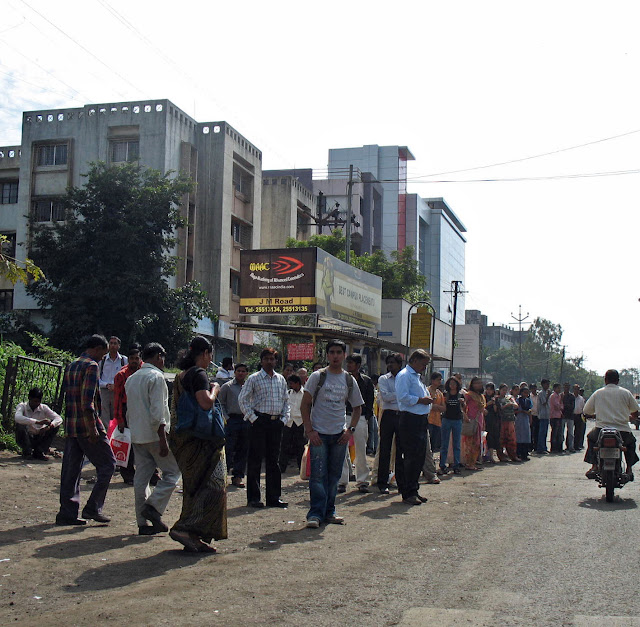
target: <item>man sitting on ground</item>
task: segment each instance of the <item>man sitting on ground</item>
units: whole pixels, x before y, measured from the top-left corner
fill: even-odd
[[[62,422],[62,418],[42,402],[43,392],[38,388],[32,388],[28,394],[28,402],[18,404],[15,415],[16,431],[16,440],[22,451],[22,456],[26,458],[31,456],[35,459],[46,461],[50,459],[47,454]]]

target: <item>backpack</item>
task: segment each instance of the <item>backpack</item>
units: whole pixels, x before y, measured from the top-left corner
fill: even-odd
[[[103,373],[104,366],[106,361],[106,354],[102,359],[100,363],[100,377],[102,377]],[[120,358],[121,363],[121,367],[125,367],[124,359],[125,359],[123,355],[121,355],[121,360]]]
[[[318,384],[314,393],[312,401],[312,405],[315,404],[318,394],[320,390],[323,386],[326,381],[327,375],[327,368],[319,369],[320,375]],[[348,395],[344,402],[347,402],[350,397],[353,390],[354,384],[354,380],[352,375],[345,371],[345,375],[348,391]]]

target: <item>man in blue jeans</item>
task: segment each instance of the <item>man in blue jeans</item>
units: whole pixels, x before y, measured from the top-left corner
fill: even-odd
[[[336,515],[335,505],[338,483],[341,475],[348,442],[355,430],[361,415],[363,400],[360,390],[350,374],[343,370],[342,365],[346,355],[346,345],[338,340],[331,340],[327,345],[327,356],[328,366],[313,373],[307,381],[301,405],[301,413],[306,434],[309,440],[311,460],[310,483],[310,509],[307,515],[307,527],[317,529],[323,521],[332,524],[344,524],[344,518]],[[348,401],[352,408],[350,424],[346,428],[346,405]]]

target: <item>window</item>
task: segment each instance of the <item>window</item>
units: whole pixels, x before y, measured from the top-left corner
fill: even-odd
[[[36,222],[45,222],[64,221],[65,217],[64,212],[64,207],[62,201],[58,199],[41,199],[35,201],[33,206],[34,212],[34,218]]]
[[[242,247],[247,249],[251,247],[252,233],[252,227],[245,225],[238,221],[234,220],[233,219],[231,227],[231,232],[234,243]]]
[[[13,204],[17,203],[18,199],[18,182],[9,182],[0,184],[1,190],[0,200],[0,204]]]
[[[1,245],[1,252],[3,255],[15,258],[16,254],[16,233],[0,233],[2,235],[6,237],[8,241],[3,241]]]
[[[240,279],[239,275],[233,274],[232,273],[230,279],[232,295],[235,296],[239,297],[240,295]]]
[[[14,290],[10,289],[5,290],[0,290],[0,312],[8,312],[13,310],[13,296]]]
[[[131,162],[139,160],[139,140],[127,140],[125,141],[111,141],[111,162],[115,163],[122,162]]]
[[[252,187],[253,177],[238,166],[234,165],[233,172],[233,184],[236,191],[241,193],[249,198],[252,194]]]
[[[67,165],[67,143],[62,144],[44,145],[38,147],[38,157],[37,162],[38,166],[50,166]]]

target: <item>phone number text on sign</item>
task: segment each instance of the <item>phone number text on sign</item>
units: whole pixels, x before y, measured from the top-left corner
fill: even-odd
[[[307,305],[267,305],[263,306],[247,306],[241,307],[241,313],[248,314],[276,314],[280,313],[284,314],[289,313],[311,313],[311,308]]]

